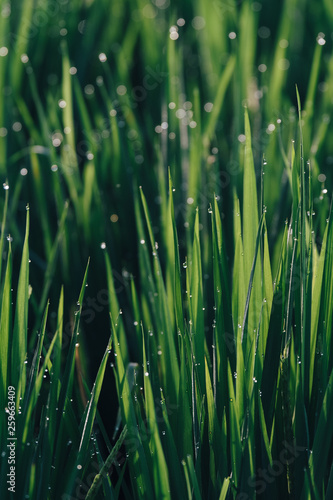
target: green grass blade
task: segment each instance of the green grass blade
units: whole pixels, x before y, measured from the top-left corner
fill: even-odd
[[[197,210],[194,231],[193,246],[192,259],[190,262],[191,279],[189,291],[192,315],[192,326],[190,335],[192,336],[194,349],[195,363],[197,367],[198,375],[201,390],[203,393],[205,386],[205,372],[204,349],[204,344],[205,340],[204,335],[204,324],[203,301],[202,267],[199,230],[199,214]]]
[[[15,321],[14,326],[12,343],[11,374],[11,384],[17,388],[17,404],[20,397],[24,396],[26,381],[26,366],[24,363],[27,353],[27,339],[28,317],[29,283],[29,249],[28,245],[29,233],[29,209],[27,209],[26,222],[26,230],[21,263],[16,300]]]
[[[142,494],[146,495],[147,499],[153,499],[152,486],[148,466],[138,427],[132,400],[130,396],[131,393],[121,353],[119,346],[117,332],[111,317],[111,323],[113,339],[113,343],[117,360],[117,384],[118,396],[123,420],[128,428],[128,437],[125,442],[130,458],[129,464],[131,473],[136,477],[139,485],[142,489]]]
[[[96,496],[101,485],[103,480],[103,475],[107,475],[108,471],[112,465],[126,437],[127,433],[127,428],[125,425],[122,432],[108,457],[105,461],[99,473],[95,477],[91,486],[86,496],[86,500],[93,500]]]
[[[220,500],[225,500],[227,497],[229,491],[230,485],[230,478],[225,478],[223,482],[223,483],[220,494],[219,499]]]
[[[333,436],[333,428],[331,424],[330,415],[332,415],[333,409],[333,372],[332,372],[329,379],[322,405],[312,447],[312,453],[310,454],[309,463],[310,472],[313,483],[318,485],[321,491],[325,472],[325,468],[322,464],[326,464],[328,458]]]
[[[4,409],[7,405],[7,398],[8,386],[12,384],[10,380],[7,379],[10,373],[11,329],[11,319],[12,314],[11,301],[11,287],[12,265],[11,245],[9,241],[8,249],[8,253],[6,270],[2,295],[0,323],[0,340],[1,338],[0,347],[0,408]],[[4,437],[3,433],[5,432],[5,426],[1,423],[0,430],[0,438]]]
[[[192,457],[193,456],[189,455],[187,457],[187,463],[189,474],[193,489],[193,498],[196,500],[202,500],[202,497],[200,491],[199,485],[197,480],[197,476],[195,470]]]
[[[243,226],[244,269],[244,274],[245,286],[247,287],[251,276],[253,260],[257,256],[256,243],[259,222],[258,217],[258,207],[256,181],[252,147],[250,123],[247,110],[245,110],[245,137],[244,168],[243,191],[243,216],[242,220]],[[248,323],[248,330],[249,334],[247,342],[253,338],[254,330],[257,330],[262,299],[262,295],[260,275],[261,259],[258,255],[259,264],[252,277],[252,283],[251,298],[248,311],[249,316]],[[244,334],[244,316],[243,320],[242,337]]]
[[[8,188],[6,191],[4,205],[3,209],[3,213],[1,225],[0,246],[0,280],[1,282],[2,272],[2,260],[5,237],[6,220],[7,216],[8,202]]]
[[[87,280],[90,258],[87,264],[80,292],[78,302],[79,310],[76,312],[71,341],[67,357],[65,371],[63,377],[61,391],[59,397],[59,402],[58,406],[59,408],[59,412],[67,411],[66,410],[68,403],[71,398],[72,391],[74,379],[75,356],[76,346],[83,301],[86,288],[86,284]]]
[[[148,430],[150,436],[149,445],[150,451],[154,458],[153,470],[152,471],[154,483],[154,491],[157,497],[165,499],[170,498],[169,474],[160,438],[156,414],[155,407],[155,403],[150,379],[152,374],[149,374],[147,365],[145,347],[143,348],[144,358],[144,386],[146,409],[146,415]]]
[[[89,452],[89,449],[92,432],[96,414],[98,402],[105,374],[106,366],[111,349],[112,342],[110,337],[109,342],[100,365],[90,396],[89,402],[86,407],[80,426],[80,430],[82,430],[78,451],[73,448],[72,456],[69,457],[69,462],[72,471],[69,478],[65,491],[69,493],[72,491],[75,483],[75,477],[81,474],[77,471],[82,469],[82,465],[85,461],[86,457]]]

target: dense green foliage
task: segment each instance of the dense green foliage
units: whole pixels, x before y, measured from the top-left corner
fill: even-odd
[[[38,0],[0,3],[0,178],[4,188],[0,200],[0,409],[8,417],[0,421],[0,498],[39,499],[168,499],[321,499],[333,497],[333,370],[333,220],[331,204],[333,131],[330,121],[333,101],[332,8],[330,0],[270,2],[222,0],[172,2],[168,0]],[[9,459],[8,434],[15,413],[16,494],[8,492]],[[14,390],[16,411],[9,402]]]

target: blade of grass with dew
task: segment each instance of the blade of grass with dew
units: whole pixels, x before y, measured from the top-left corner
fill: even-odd
[[[80,443],[78,451],[74,449],[68,460],[68,465],[72,471],[69,477],[68,483],[64,489],[66,493],[70,494],[74,488],[75,482],[75,478],[81,474],[76,471],[82,470],[82,465],[85,460],[85,458],[89,453],[89,446],[99,398],[105,374],[106,367],[109,355],[111,351],[112,341],[110,338],[98,371],[90,396],[89,402],[86,407],[85,411],[80,424],[80,435],[81,433]]]
[[[241,336],[241,327],[245,305],[246,294],[244,285],[245,281],[244,272],[244,257],[242,236],[241,227],[241,219],[239,201],[234,190],[234,215],[233,220],[235,247],[235,252],[233,272],[232,303],[232,314],[234,322],[235,337]]]
[[[329,416],[332,415],[333,409],[333,372],[332,370],[327,386],[314,438],[312,449],[309,460],[309,467],[311,476],[313,483],[318,485],[321,491],[322,487],[323,481],[330,449],[332,443],[333,429]]]
[[[332,271],[333,267],[333,254],[332,250],[333,246],[333,204],[331,204],[329,218],[327,219],[328,227],[327,245],[325,263],[323,297],[323,309],[320,318],[320,328],[322,337],[323,347],[322,351],[323,353],[323,370],[322,379],[323,385],[325,388],[329,378],[330,369],[332,371],[333,361],[332,350],[331,345],[332,347],[333,303],[333,275]]]
[[[163,329],[163,335],[158,336],[162,347],[163,357],[165,360],[164,375],[163,373],[165,386],[169,388],[170,399],[175,402],[178,400],[179,374],[179,370],[178,359],[174,334],[169,317],[170,313],[167,307],[167,301],[164,282],[163,283],[162,273],[149,216],[146,200],[142,190],[140,190],[142,203],[144,211],[150,239],[151,247],[153,255],[153,260],[155,280],[157,286],[158,300],[158,306]]]
[[[263,295],[262,314],[259,338],[257,342],[256,367],[256,371],[255,375],[258,381],[259,386],[260,386],[266,348],[267,339],[272,308],[273,296],[273,288],[271,268],[269,252],[266,221],[264,221],[263,254],[263,268],[262,270],[263,274],[262,278],[263,288]]]
[[[199,425],[198,418],[199,420],[197,400],[197,391],[200,391],[200,383],[197,376],[197,366],[195,359],[192,335],[193,314],[191,308],[191,301],[188,302],[189,317],[188,326],[186,330],[187,335],[184,339],[188,338],[188,342],[185,341],[185,345],[187,349],[187,357],[189,365],[188,372],[188,378],[189,382],[188,387],[188,391],[191,396],[191,411],[193,431],[193,446],[195,458],[197,462],[198,449],[200,444],[199,437]],[[187,290],[190,291],[190,272],[188,268],[186,270],[186,282]]]
[[[286,270],[287,266],[286,259],[286,252],[288,231],[286,225],[283,241],[281,247],[281,258],[275,282],[269,326],[265,351],[264,356],[263,370],[261,379],[262,403],[266,420],[267,432],[271,434],[274,416],[276,388],[278,383],[279,365],[283,339],[283,332],[285,332],[284,316],[286,291]]]
[[[141,360],[143,359],[142,345],[141,330],[141,325],[140,327],[142,313],[141,313],[138,295],[135,285],[133,277],[131,277],[131,298],[132,308],[134,319],[134,323],[136,334],[136,348],[138,353],[138,359]],[[149,324],[152,322],[149,320],[144,324]]]
[[[184,337],[184,317],[182,295],[181,277],[180,266],[179,245],[174,212],[173,187],[170,169],[169,172],[169,202],[168,225],[172,230],[172,234],[169,235],[173,249],[170,249],[169,254],[169,262],[174,264],[174,269],[172,273],[173,277],[174,298],[175,310],[175,318],[178,332]]]
[[[20,397],[24,397],[26,382],[26,366],[24,362],[27,354],[27,340],[28,318],[29,283],[29,249],[28,245],[29,235],[29,209],[27,206],[26,217],[26,229],[21,262],[16,299],[15,319],[12,342],[11,371],[10,383],[17,389],[17,406],[19,403]]]
[[[243,215],[242,219],[243,227],[244,268],[244,282],[247,289],[250,278],[253,261],[255,254],[257,232],[259,223],[258,216],[258,208],[256,181],[251,138],[251,131],[248,113],[246,108],[245,113],[245,138],[244,168],[243,189]],[[258,255],[258,265],[253,275],[252,282],[251,298],[249,303],[248,322],[248,327],[247,334],[245,338],[244,353],[246,353],[248,348],[248,343],[253,337],[254,331],[257,330],[259,315],[258,304],[261,305],[262,299],[261,281],[260,277],[261,259]],[[242,336],[244,336],[244,332],[242,327]]]
[[[200,491],[199,485],[197,479],[197,475],[194,467],[193,460],[191,455],[187,455],[187,466],[189,474],[190,479],[192,484],[193,492],[193,498],[196,500],[202,500],[202,497]]]
[[[164,451],[169,471],[171,494],[171,498],[176,498],[183,499],[186,491],[186,487],[181,468],[180,467],[181,463],[179,455],[179,450],[178,439],[176,442],[169,422],[168,411],[163,391],[164,390],[160,390],[162,414],[165,427],[165,431],[162,431],[163,439]],[[185,432],[186,427],[184,429]]]
[[[57,442],[54,453],[55,461],[54,465],[56,469],[59,467],[62,459],[63,443],[66,426],[68,427],[71,416],[71,411],[70,403],[74,381],[75,359],[75,355],[78,333],[79,335],[79,325],[82,311],[82,307],[86,285],[90,259],[88,261],[83,280],[78,300],[79,308],[75,315],[73,330],[66,361],[64,373],[62,379],[60,392],[58,400],[58,412],[56,436],[56,442]],[[55,478],[52,478],[52,488],[56,489],[60,486],[55,482]],[[74,441],[74,432],[73,434],[72,441]],[[69,469],[67,473],[71,473]]]
[[[115,318],[118,314],[120,309],[114,283],[110,258],[106,250],[104,253],[106,270],[107,282],[109,297],[109,309],[112,317]],[[125,366],[127,366],[129,361],[129,357],[127,343],[123,321],[121,316],[118,320],[118,332],[120,347],[122,354]]]
[[[257,262],[259,254],[259,247],[265,218],[263,213],[259,223],[256,239],[255,246],[255,250],[253,260],[251,267],[245,305],[243,320],[242,329],[242,336],[241,341],[246,340],[249,328],[250,317],[251,313],[250,308],[250,303],[252,296],[254,284],[253,284],[255,277],[256,270],[258,269]],[[255,305],[257,310],[258,318],[258,326],[259,324],[259,319],[261,312],[261,301],[257,301]],[[256,335],[257,327],[253,331],[254,334],[250,340],[252,346],[256,339]],[[245,351],[247,353],[251,351]]]
[[[301,495],[303,479],[303,473],[310,455],[310,443],[309,428],[306,408],[304,403],[304,399],[301,364],[300,366],[299,360],[296,365],[295,390],[295,401],[293,410],[288,401],[288,393],[282,400],[284,416],[285,436],[286,441],[290,441],[290,436],[295,435],[295,442],[305,450],[298,458],[292,466],[291,482],[292,488],[299,498]],[[287,367],[286,369],[286,378],[289,375]],[[283,363],[287,365],[288,361],[286,358]],[[292,417],[293,417],[292,410],[295,416],[291,425]],[[282,384],[284,384],[284,377],[282,376]]]
[[[141,273],[144,277],[142,285],[141,305],[144,316],[146,315],[150,321],[145,324],[152,329],[157,328],[162,330],[163,327],[158,327],[160,316],[158,312],[158,305],[155,299],[151,301],[151,297],[157,297],[157,289],[156,284],[153,278],[152,270],[150,261],[150,257],[145,240],[145,234],[139,202],[136,189],[134,189],[134,207],[138,237],[140,244],[138,252],[139,252],[139,261]]]
[[[42,386],[43,378],[49,357],[38,372],[40,364],[42,348],[45,335],[49,303],[47,305],[41,325],[41,329],[36,349],[30,371],[28,385],[25,393],[21,411],[17,414],[17,437],[20,444],[17,450],[17,467],[20,469],[32,463],[35,453],[35,449],[38,445],[38,441],[33,438],[36,428],[39,422],[38,417],[38,409],[36,409]],[[19,485],[17,494],[23,496],[24,492],[24,484],[22,481]],[[31,445],[32,438],[36,447]],[[50,352],[53,350],[51,345]],[[40,481],[43,482],[44,478]]]
[[[37,463],[39,481],[38,484],[38,492],[37,496],[42,498],[46,496],[50,482],[52,460],[55,441],[56,415],[55,408],[57,404],[57,398],[51,399],[51,391],[54,385],[56,392],[57,388],[56,380],[53,380],[53,374],[51,366],[50,368],[50,375],[52,387],[48,395],[48,404],[42,408],[42,413],[39,432],[40,430],[39,440],[42,448],[45,455],[43,460],[38,460]],[[32,426],[28,425],[25,426],[22,441],[25,446],[25,450],[27,450],[26,444],[33,434],[35,425],[34,411],[40,394],[47,369],[48,365],[59,335],[59,330],[57,330],[52,340],[40,371],[36,379],[35,390],[30,399],[26,414],[26,424],[31,422]],[[52,425],[53,433],[49,439],[51,421],[50,423],[51,407],[54,420]],[[23,457],[21,466],[25,462]],[[53,393],[56,397],[58,393]],[[45,330],[42,335],[44,336]]]
[[[22,413],[24,414],[26,410],[32,394],[33,394],[40,365],[42,357],[42,352],[45,334],[47,318],[48,316],[49,302],[47,302],[43,317],[41,323],[40,332],[38,335],[38,339],[37,344],[35,348],[33,357],[30,369],[29,378],[27,382],[27,387],[25,395],[24,404]]]
[[[217,488],[216,479],[216,475],[218,468],[218,461],[220,456],[221,436],[216,410],[213,393],[210,375],[206,357],[205,360],[205,365],[206,393],[207,397],[208,419],[208,438],[210,450],[210,478],[212,482],[213,488],[215,491]]]
[[[143,339],[143,353],[144,375],[144,388],[146,408],[146,419],[148,428],[148,432],[150,436],[149,443],[150,452],[154,458],[153,469],[152,471],[154,483],[154,492],[158,498],[164,499],[171,498],[170,495],[169,474],[161,442],[156,415],[154,398],[147,365],[145,346],[145,343]]]
[[[57,408],[61,387],[61,362],[63,331],[64,309],[64,289],[62,285],[59,299],[57,315],[57,328],[55,336],[55,341],[53,349],[52,368],[50,375],[52,378],[52,386],[49,393],[48,413],[49,423],[48,433],[50,446],[50,455],[53,456],[56,440],[55,441],[57,422]]]
[[[12,301],[11,292],[12,263],[11,245],[9,241],[8,248],[8,252],[6,270],[4,278],[1,302],[0,331],[0,336],[1,340],[0,345],[0,408],[3,409],[7,407],[7,402],[8,386],[12,384],[8,379],[10,372],[10,368],[11,330],[12,310],[11,305]],[[5,420],[4,418],[0,426],[0,436],[1,440],[5,438],[6,431],[5,428]],[[2,260],[2,254],[1,252],[0,257]]]
[[[191,414],[191,410],[189,392],[190,382],[187,368],[188,362],[188,355],[186,351],[185,340],[184,336],[181,336],[180,343],[180,374],[179,383],[178,404],[177,429],[176,440],[179,457],[182,461],[189,454],[193,454],[193,424]]]
[[[88,261],[85,272],[79,296],[78,303],[79,309],[76,314],[74,323],[72,336],[64,374],[62,382],[61,392],[59,396],[59,410],[65,411],[69,400],[71,396],[73,384],[74,375],[75,359],[75,353],[80,320],[82,311],[82,306],[85,292],[89,266],[90,260],[89,258]]]
[[[257,331],[260,327],[260,321],[261,311],[260,313],[258,325],[254,330],[252,338],[248,339],[245,353],[243,353],[244,349],[244,334],[247,330],[249,321],[249,306],[255,271],[264,218],[264,212],[260,220],[256,241],[255,253],[251,270],[246,301],[242,329],[242,335],[237,337],[237,356],[236,389],[237,405],[239,405],[239,424],[241,428],[242,437],[247,436],[246,444],[248,453],[245,454],[245,459],[243,463],[244,474],[243,478],[253,476],[255,458],[253,457],[254,449],[253,434],[250,427],[254,427],[255,402],[253,395],[253,387],[256,380],[254,376],[255,359],[255,355],[257,336]],[[244,414],[247,418],[242,418]],[[245,488],[249,487],[246,483]]]
[[[223,308],[225,331],[231,335],[233,330],[232,315],[232,309],[231,305],[232,303],[231,296],[232,296],[230,284],[231,280],[228,272],[227,255],[225,244],[225,238],[223,237],[222,222],[216,196],[214,196],[214,231],[218,254],[218,260],[220,264],[220,274],[222,282],[221,283],[222,288],[221,288]]]
[[[31,420],[31,416],[37,401],[38,396],[39,396],[43,380],[43,376],[52,352],[54,344],[56,339],[56,335],[54,336],[49,348],[48,352],[44,360],[43,364],[39,370],[41,354],[45,335],[47,318],[48,316],[49,303],[48,303],[45,310],[41,326],[41,329],[38,341],[37,356],[34,360],[31,371],[29,384],[26,393],[24,404],[24,409],[23,413],[26,424],[23,431],[21,442],[25,443],[28,435],[31,430],[33,423]]]
[[[233,286],[232,299],[235,339],[236,366],[233,376],[236,380],[236,392],[239,421],[236,423],[240,426],[243,421],[244,411],[244,354],[242,344],[242,324],[245,307],[244,267],[243,247],[240,220],[239,202],[234,193],[235,206],[234,219],[234,236],[236,241],[235,248],[235,254],[233,274]],[[228,377],[229,395],[229,407],[231,398],[234,402],[236,397],[232,397],[230,393],[230,381]],[[231,337],[230,342],[233,347],[233,340]],[[231,370],[231,364],[229,360],[229,369]],[[233,387],[231,392],[234,393]],[[238,322],[236,323],[236,317]]]
[[[205,386],[205,372],[204,349],[205,340],[204,333],[203,295],[202,268],[199,228],[199,213],[197,208],[195,221],[193,241],[192,262],[191,260],[189,270],[190,276],[189,299],[191,303],[192,319],[192,333],[195,361],[197,369],[201,392],[204,392]]]
[[[136,477],[138,488],[141,488],[141,493],[148,500],[153,498],[153,491],[146,458],[140,434],[138,428],[132,401],[130,394],[130,390],[120,349],[118,343],[118,338],[115,326],[111,317],[112,334],[114,338],[113,343],[115,349],[117,368],[117,385],[118,397],[124,422],[127,426],[128,430],[128,437],[125,442],[126,449],[130,455],[129,462],[131,477]]]
[[[2,285],[1,279],[2,277],[2,260],[5,237],[6,222],[7,218],[8,200],[9,196],[8,189],[6,189],[5,192],[5,197],[3,211],[1,226],[0,245],[0,281]],[[1,289],[0,294],[3,293]]]
[[[296,87],[296,92],[298,108],[300,136],[300,184],[301,188],[300,215],[300,230],[301,234],[300,239],[300,267],[301,285],[300,289],[301,297],[301,349],[302,371],[303,395],[306,408],[308,408],[309,400],[309,372],[310,336],[309,325],[307,323],[307,290],[306,284],[307,274],[307,260],[306,237],[306,194],[305,177],[304,156],[303,139],[302,120],[301,105],[299,93],[297,86]],[[311,293],[311,289],[308,292]]]
[[[114,462],[127,434],[127,429],[126,425],[125,425],[118,439],[111,452],[105,461],[103,466],[100,471],[95,477],[86,496],[86,500],[93,500],[96,496],[98,491],[102,484],[103,476],[108,474],[108,471]]]
[[[266,424],[264,412],[262,404],[261,398],[259,395],[258,399],[259,421],[261,432],[260,441],[261,439],[262,454],[264,454],[265,453],[268,459],[269,465],[273,465],[273,460],[269,439]]]
[[[187,496],[188,500],[192,500],[193,498],[192,490],[189,475],[187,465],[185,459],[181,462],[182,464],[184,473],[186,484],[187,492]]]
[[[134,389],[134,385],[138,385],[136,383],[136,374],[138,370],[139,365],[136,363],[131,362],[127,364],[126,373],[126,377],[128,381],[129,388],[132,395],[132,393]],[[122,421],[121,412],[121,408],[118,409],[118,410],[116,423],[112,437],[112,441],[114,441],[117,435],[121,425]],[[118,328],[118,322],[115,326]],[[136,397],[135,401],[137,401],[137,396],[134,397]],[[118,320],[119,322],[119,316],[118,318],[117,322]]]
[[[199,385],[197,383],[196,386],[197,391],[196,398],[196,406],[198,410],[198,435],[196,447],[196,453],[195,470],[197,477],[197,479],[199,486],[201,492],[203,488],[203,475],[206,473],[203,469],[203,461],[204,457],[203,453],[204,447],[203,449],[205,438],[206,438],[205,433],[207,429],[206,414],[206,402],[205,404],[206,395],[200,391]],[[209,352],[206,350],[207,354]]]
[[[228,289],[222,283],[222,270],[223,266],[222,261],[222,228],[220,224],[220,218],[216,201],[215,202],[214,212],[212,212],[213,267],[214,283],[214,300],[215,318],[214,339],[213,339],[216,359],[215,373],[213,373],[214,399],[220,416],[222,410],[226,405],[228,400],[227,377],[226,378],[227,370],[227,346],[228,348],[228,354],[234,353],[234,345],[232,331],[232,324],[228,326],[227,317],[228,313],[225,306],[226,301],[225,297],[228,293]]]
[[[235,399],[234,382],[234,378],[231,372],[230,365],[228,362],[228,371],[229,401],[229,407],[228,411],[229,417],[230,452],[232,475],[236,487],[238,486],[238,482],[240,478],[240,470],[243,446],[241,442],[239,410],[242,411],[240,403],[241,403],[241,399],[239,395]],[[238,380],[238,375],[236,381]]]

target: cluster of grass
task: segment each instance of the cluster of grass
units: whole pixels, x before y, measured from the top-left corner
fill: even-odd
[[[1,197],[0,276],[0,408],[8,413],[1,424],[0,498],[64,499],[99,498],[192,498],[198,499],[333,498],[333,429],[330,423],[332,408],[333,224],[331,202],[333,68],[332,43],[328,34],[333,18],[331,2],[287,2],[185,1],[181,6],[168,0],[89,1],[23,0],[18,7],[3,1],[0,18],[0,179],[5,189]],[[8,426],[9,420],[8,387],[16,389],[16,497],[8,492]],[[107,288],[109,300],[100,299]]]

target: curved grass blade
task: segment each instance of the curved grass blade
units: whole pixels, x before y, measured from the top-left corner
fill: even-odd
[[[19,404],[20,397],[24,397],[26,382],[26,366],[24,363],[27,353],[27,339],[28,317],[29,283],[29,249],[28,245],[29,233],[29,209],[27,209],[26,222],[26,230],[21,263],[18,285],[16,300],[15,321],[14,326],[12,343],[11,370],[11,384],[17,388],[17,404]]]
[[[125,425],[118,439],[111,452],[105,461],[99,473],[95,477],[91,486],[84,500],[93,500],[96,496],[101,485],[103,480],[103,476],[108,474],[110,468],[115,460],[118,453],[126,437],[127,433],[127,429],[126,425]]]

